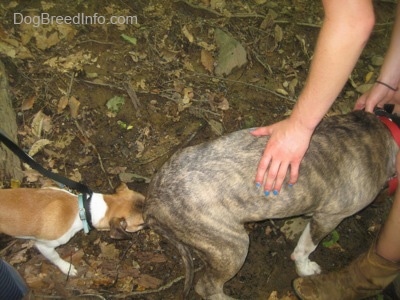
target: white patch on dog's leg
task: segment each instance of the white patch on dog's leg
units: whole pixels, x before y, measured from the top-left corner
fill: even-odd
[[[46,243],[42,242],[36,241],[35,245],[40,252],[50,261],[54,264],[66,275],[72,276],[76,276],[78,272],[74,266],[66,261],[62,259],[56,251],[55,248],[45,244]]]
[[[302,234],[294,251],[291,255],[291,259],[295,261],[296,266],[296,270],[299,276],[307,276],[321,273],[321,269],[319,265],[315,262],[309,260],[309,255],[315,250],[317,246],[313,243],[310,232],[310,223],[308,223]]]

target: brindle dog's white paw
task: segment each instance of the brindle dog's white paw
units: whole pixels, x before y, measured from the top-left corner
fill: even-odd
[[[294,262],[296,263],[296,270],[299,276],[308,276],[312,275],[319,274],[321,273],[321,269],[319,265],[315,262],[312,261],[308,259],[300,261],[298,261]]]
[[[63,261],[58,264],[59,269],[66,275],[73,276],[71,277],[77,276],[78,272],[75,267],[71,264],[65,261]]]

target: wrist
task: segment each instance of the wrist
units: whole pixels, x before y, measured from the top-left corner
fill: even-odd
[[[382,85],[391,90],[395,92],[397,92],[399,90],[398,86],[394,86],[393,84],[393,86],[384,82],[380,80],[379,80],[374,81],[378,84]]]
[[[300,114],[302,113],[297,114],[294,110],[293,112],[289,118],[289,122],[291,123],[294,128],[303,132],[307,132],[310,137],[319,123],[320,119],[314,117],[314,118],[308,114]]]
[[[320,122],[323,116],[324,115],[320,116],[317,110],[309,109],[305,110],[307,111],[302,111],[301,106],[297,105],[299,101],[295,106],[290,117],[290,122],[296,127],[294,128],[299,128],[304,131],[308,131],[311,135],[314,131],[317,126]]]

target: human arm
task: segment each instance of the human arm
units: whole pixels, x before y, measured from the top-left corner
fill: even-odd
[[[374,17],[372,1],[360,0],[353,1],[339,0],[332,1],[328,0],[322,0],[325,11],[325,18],[318,39],[307,80],[290,117],[273,125],[259,128],[251,132],[254,136],[271,135],[258,166],[256,177],[256,185],[262,185],[265,176],[264,189],[267,195],[273,188],[275,194],[279,192],[289,167],[290,167],[290,176],[289,183],[293,184],[297,181],[300,163],[308,147],[311,136],[315,128],[333,103],[343,87],[362,51],[374,25]]]
[[[397,4],[396,17],[391,37],[390,45],[381,68],[378,80],[380,83],[375,83],[371,90],[365,93],[357,100],[354,109],[364,109],[367,111],[372,112],[376,106],[381,107],[385,104],[388,103],[400,104],[400,30],[400,4]],[[389,87],[385,86],[382,82],[390,86]],[[397,89],[397,91],[393,90]]]

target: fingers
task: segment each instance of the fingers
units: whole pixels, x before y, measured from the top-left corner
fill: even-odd
[[[365,94],[361,96],[356,102],[354,108],[354,110],[361,110],[365,108],[366,99],[366,95]]]
[[[365,107],[365,111],[368,112],[373,113],[374,109],[375,108],[377,104],[376,104],[371,101],[367,101]]]
[[[274,195],[278,195],[280,191],[288,170],[289,164],[288,162],[280,162],[275,164],[277,165],[275,167],[273,164],[269,170],[264,188],[265,188],[265,191],[271,191],[271,189]]]
[[[270,126],[258,128],[250,132],[255,136],[262,135],[270,135],[270,137],[258,165],[255,179],[257,189],[263,187],[266,197],[271,193],[275,195],[279,194],[283,184],[288,177],[288,184],[293,184],[297,181],[300,163],[309,145],[309,141],[311,137],[312,131],[307,128],[302,128],[298,126],[294,126],[287,120],[285,120]],[[290,168],[290,176],[286,176]]]
[[[290,186],[296,183],[298,179],[299,175],[299,171],[300,165],[301,160],[297,162],[293,162],[291,165],[290,174],[289,184]]]
[[[397,93],[389,89],[383,85],[374,85],[372,89],[363,94],[356,102],[354,108],[356,110],[365,109],[365,111],[372,113],[376,107],[383,107],[384,104],[389,103],[399,103],[400,97],[400,93]]]
[[[281,189],[286,178],[287,173],[289,169],[289,164],[290,166],[290,175],[288,185],[291,186],[296,183],[298,178],[299,172],[299,164],[290,164],[288,162],[273,162],[269,168],[266,174],[266,178],[264,188],[264,194],[267,196],[271,194],[278,195]]]
[[[291,166],[290,170],[291,170],[288,184],[292,185],[296,182],[298,178],[299,168],[299,163],[291,164],[287,161],[272,160],[268,154],[266,149],[262,158],[259,163],[256,175],[256,186],[257,188],[261,187],[263,181],[264,183],[264,194],[267,196],[271,194],[278,195],[281,189],[286,177],[287,173],[289,169],[289,165]]]
[[[262,136],[271,135],[272,131],[272,130],[271,126],[268,126],[264,127],[260,127],[255,129],[251,129],[250,132],[252,135],[257,136]]]
[[[255,181],[256,179],[256,186],[259,187],[260,187],[264,180],[264,175],[266,174],[268,167],[270,163],[271,158],[270,156],[266,154],[266,149],[259,163],[257,171]]]

